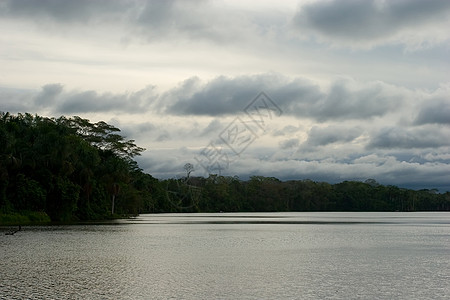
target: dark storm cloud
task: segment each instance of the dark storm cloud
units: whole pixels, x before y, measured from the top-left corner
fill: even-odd
[[[376,133],[372,136],[371,141],[368,145],[368,149],[379,148],[407,149],[418,148],[436,148],[444,146],[450,146],[450,131],[446,128],[442,128],[435,126],[426,126],[428,127],[412,128],[407,129],[398,127],[386,128]]]
[[[141,6],[136,7],[137,16],[127,21],[136,29],[139,34],[147,38],[150,42],[156,40],[165,39],[168,37],[173,37],[177,38],[186,37],[191,40],[203,40],[210,41],[221,44],[236,40],[243,41],[243,37],[250,38],[245,32],[252,31],[256,27],[260,28],[265,25],[249,19],[248,14],[241,14],[223,7],[219,9],[215,7],[213,1],[201,0],[181,1],[183,0],[171,0],[167,1],[150,1],[140,2]]]
[[[250,101],[252,101],[258,93],[269,86],[274,86],[270,80],[272,76],[257,75],[259,76],[244,76],[232,78],[221,76],[211,81],[203,87],[197,87],[196,91],[192,93],[191,86],[184,85],[179,89],[170,92],[170,96],[175,102],[171,104],[167,107],[167,111],[174,114],[201,115],[208,115],[212,116],[234,114],[242,111]]]
[[[334,0],[330,1],[319,1],[311,2],[302,6],[295,16],[294,21],[299,30],[310,30],[333,39],[356,40],[370,40],[393,35],[406,27],[419,27],[423,24],[429,21],[435,21],[443,18],[450,10],[450,1],[444,0],[408,0],[388,1],[366,0]]]
[[[84,25],[93,26],[91,30],[99,30],[98,24],[112,25],[124,29],[128,38],[142,37],[149,42],[171,38],[182,38],[206,40],[220,43],[235,40],[246,30],[254,26],[264,26],[264,24],[257,25],[248,20],[244,14],[227,13],[216,8],[205,0],[181,1],[177,0],[50,0],[0,0],[1,16],[12,18],[21,18],[33,21],[41,26],[47,22],[51,24],[68,25],[75,24],[79,26]],[[46,29],[52,28],[52,30],[60,28],[45,26]]]
[[[170,100],[163,100],[166,105],[166,112],[181,115],[206,115],[213,116],[235,114],[240,113],[247,104],[252,101],[260,91],[265,91],[282,110],[286,114],[301,117],[313,118],[319,121],[351,119],[365,119],[377,116],[381,116],[398,107],[403,100],[397,92],[391,93],[382,83],[376,83],[365,86],[354,87],[346,81],[336,81],[329,90],[324,91],[318,86],[310,82],[299,79],[292,80],[271,73],[251,76],[242,76],[230,78],[226,77],[219,77],[202,86],[198,84],[194,93],[190,84],[188,89],[179,88],[170,92]]]
[[[38,111],[42,109],[57,113],[67,114],[97,112],[115,112],[119,111],[125,113],[144,113],[152,108],[157,97],[153,92],[154,87],[150,86],[137,92],[131,93],[116,94],[110,93],[100,93],[91,90],[85,91],[65,91],[61,84],[46,84],[39,92],[27,91],[28,92],[14,90],[0,89],[0,101],[5,111],[16,112],[23,112]]]
[[[341,126],[330,126],[323,128],[315,126],[310,130],[306,144],[310,146],[322,146],[338,142],[343,142],[347,143],[352,141],[358,137],[362,134],[362,129],[358,128],[347,127]]]
[[[414,124],[445,124],[450,125],[450,97],[446,99],[434,99],[430,100],[423,106],[418,114]]]
[[[56,110],[63,113],[95,112],[120,110],[124,109],[128,105],[124,99],[117,95],[107,94],[99,94],[94,91],[83,91],[85,92],[75,93],[67,96],[57,105]]]
[[[150,109],[153,101],[156,97],[152,93],[152,86],[135,93],[114,94],[110,93],[103,93],[101,94],[94,91],[70,92],[63,95],[58,99],[54,109],[55,111],[63,113],[73,113],[96,112],[106,112],[117,111],[131,113],[142,113]]]
[[[382,84],[378,83],[368,86],[364,86],[356,88],[350,88],[346,82],[336,82],[327,93],[327,95],[319,100],[311,109],[311,113],[320,121],[324,121],[332,119],[338,120],[349,119],[365,119],[377,116],[382,116],[399,106],[403,100],[398,95],[387,92]]]
[[[133,2],[127,1],[103,0],[41,0],[37,1],[33,0],[7,0],[1,2],[3,6],[3,14],[12,17],[16,16],[30,18],[32,19],[51,20],[64,23],[69,22],[85,22],[94,19],[98,20],[100,18],[105,15],[113,13],[121,13]]]
[[[60,84],[48,84],[42,87],[42,91],[38,93],[34,100],[35,105],[39,107],[48,107],[52,106],[55,102],[58,96],[62,93],[64,87]]]
[[[373,83],[359,83],[347,80],[336,81],[328,88],[322,88],[311,82],[297,78],[292,79],[271,73],[233,77],[220,76],[204,84],[196,77],[184,81],[177,87],[158,95],[154,86],[149,86],[136,92],[128,93],[100,93],[92,90],[78,91],[66,91],[61,84],[47,84],[39,92],[17,93],[3,89],[2,101],[6,110],[16,111],[21,107],[33,110],[45,109],[57,113],[113,112],[122,111],[128,113],[143,113],[147,112],[164,113],[181,116],[226,116],[243,114],[244,109],[263,90],[280,107],[284,115],[312,119],[320,122],[354,120],[367,120],[400,112],[411,95],[417,98],[411,91],[377,82]],[[422,104],[422,109],[416,117],[416,124],[435,123],[448,124],[449,104],[445,101],[429,101]],[[425,100],[434,97],[432,92],[421,97]],[[209,125],[216,127],[220,124],[216,122]]]

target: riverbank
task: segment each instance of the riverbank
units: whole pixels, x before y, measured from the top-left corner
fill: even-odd
[[[50,223],[51,221],[50,217],[44,212],[25,211],[25,212],[4,213],[0,213],[0,226],[24,225],[39,224],[43,224]]]
[[[97,219],[85,220],[79,220],[75,219],[63,222],[59,221],[52,221],[50,217],[44,212],[28,211],[21,211],[23,212],[0,213],[0,226],[7,226],[30,225],[42,225],[79,224],[84,223],[88,224],[101,223],[113,220],[134,218],[138,215],[134,214],[121,214],[107,215]]]

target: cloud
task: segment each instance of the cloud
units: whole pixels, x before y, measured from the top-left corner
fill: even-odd
[[[14,113],[21,112],[30,111],[30,107],[32,102],[32,97],[36,94],[31,91],[18,89],[8,88],[0,88],[0,97],[1,111]]]
[[[191,85],[185,86],[171,92],[172,96],[175,96],[175,102],[171,104],[166,108],[166,112],[177,114],[198,115],[209,115],[211,116],[235,114],[242,111],[248,103],[252,101],[259,92],[275,84],[272,80],[277,80],[271,75],[258,75],[254,76],[241,76],[233,78],[222,76],[216,78],[202,86],[198,85],[196,90],[193,94],[191,90]]]
[[[380,82],[362,84],[349,80],[336,80],[329,89],[325,90],[311,82],[300,78],[291,78],[272,73],[261,74],[230,77],[220,76],[203,85],[197,82],[193,92],[192,85],[184,86],[170,92],[170,100],[163,101],[166,105],[165,112],[180,115],[207,115],[212,116],[236,114],[240,113],[247,104],[261,91],[265,91],[282,110],[286,114],[301,117],[313,118],[319,121],[351,119],[365,119],[384,115],[397,108],[402,104],[404,93],[403,89],[396,89]]]
[[[141,141],[146,140],[150,137],[153,137],[161,133],[161,129],[157,125],[152,122],[141,122],[137,123],[128,121],[124,121],[116,118],[113,118],[106,122],[113,125],[121,130],[121,134],[127,137],[132,137],[132,139]]]
[[[37,1],[29,0],[8,0],[2,1],[3,9],[3,14],[9,16],[22,17],[26,19],[29,18],[42,21],[52,21],[64,23],[83,23],[99,19],[106,15],[114,13],[117,14],[126,11],[127,6],[134,2],[128,1],[122,1],[110,0],[106,1],[98,0],[79,0],[75,1],[67,0],[41,0]]]
[[[334,143],[348,143],[354,140],[362,134],[362,129],[357,127],[339,126],[329,126],[324,128],[322,127],[315,126],[310,129],[307,141],[304,143],[308,146],[323,146]]]
[[[277,136],[284,136],[289,134],[293,134],[299,131],[300,129],[301,128],[290,125],[288,125],[278,130],[276,130],[271,134],[276,137]]]
[[[164,132],[160,134],[155,140],[155,141],[160,142],[161,142],[165,141],[170,140],[170,134],[166,131],[162,131]]]
[[[217,134],[224,129],[226,125],[219,120],[217,119],[215,119],[211,121],[203,131],[201,131],[201,136],[207,136],[211,134],[211,133],[216,134]]]
[[[280,148],[283,149],[289,149],[293,148],[298,147],[299,143],[299,139],[294,138],[292,139],[285,140],[281,142],[280,143]]]
[[[167,38],[167,36],[180,36],[185,35],[193,40],[202,39],[220,41],[233,39],[233,35],[229,33],[234,27],[230,19],[237,20],[235,15],[228,15],[228,20],[224,19],[224,14],[219,14],[209,2],[204,0],[182,1],[169,0],[167,1],[143,1],[136,18],[130,22],[142,35],[147,37],[151,40],[158,40],[162,38]],[[239,19],[239,24],[243,21]]]
[[[432,0],[428,1],[414,0],[385,1],[380,0],[333,0],[310,2],[302,5],[294,17],[293,21],[298,31],[311,33],[324,40],[336,43],[356,45],[370,44],[382,44],[393,41],[391,38],[403,36],[403,43],[408,43],[412,40],[417,43],[432,42],[437,39],[449,40],[448,33],[443,36],[438,36],[448,24],[448,17],[450,13],[450,2],[445,0]]]
[[[331,119],[337,120],[348,119],[365,119],[378,116],[382,116],[391,111],[398,108],[403,102],[402,92],[400,90],[394,91],[387,85],[380,82],[375,82],[367,84],[356,84],[350,81],[337,81],[332,86],[327,95],[319,100],[311,110],[313,114],[319,121],[323,121]]]
[[[202,14],[198,7],[206,4],[205,1],[181,1],[169,0],[167,1],[148,1],[142,2],[142,6],[138,9],[138,13],[136,19],[132,20],[131,24],[140,31],[138,32],[150,40],[159,40],[168,36],[180,35],[182,33],[190,35],[196,34],[199,36],[205,35],[207,30],[214,26],[208,27],[205,19],[208,15],[207,10]]]
[[[425,103],[418,114],[414,122],[414,123],[419,125],[428,124],[443,124],[450,125],[450,98],[448,97],[445,99],[432,99]]]
[[[398,148],[408,149],[415,148],[436,148],[446,146],[450,146],[450,128],[439,128],[435,126],[427,126],[429,127],[411,128],[391,127],[383,129],[377,132],[371,137],[371,142],[367,145],[368,149],[381,148],[393,149]]]
[[[432,185],[438,187],[446,186],[443,171],[448,165],[448,155],[450,147],[450,128],[445,120],[447,107],[445,87],[434,91],[420,90],[411,90],[379,82],[360,82],[348,79],[332,81],[328,86],[321,86],[302,78],[284,76],[274,73],[230,77],[220,76],[205,82],[196,77],[181,81],[179,85],[162,93],[157,93],[155,87],[150,86],[134,92],[120,93],[101,93],[90,90],[71,90],[61,84],[48,84],[35,91],[0,88],[0,101],[3,109],[15,108],[30,112],[49,111],[53,114],[94,114],[95,118],[112,113],[121,113],[111,121],[129,138],[135,139],[140,145],[148,149],[139,160],[145,170],[159,178],[171,177],[181,171],[184,163],[191,162],[210,141],[232,154],[225,143],[220,143],[219,135],[236,115],[244,114],[243,110],[262,89],[283,111],[282,116],[271,121],[271,127],[253,143],[239,157],[234,155],[224,175],[238,175],[242,178],[253,175],[274,176],[284,180],[308,178],[319,181],[338,182],[344,180],[362,180],[373,178],[382,183],[405,185],[413,183],[417,186]],[[406,177],[414,172],[414,177]],[[431,175],[426,179],[425,172]]]
[[[410,149],[394,152],[390,152],[383,149],[376,152],[367,151],[350,153],[347,151],[344,156],[335,155],[332,159],[330,156],[332,151],[328,149],[329,154],[321,158],[312,159],[296,158],[289,158],[284,155],[276,155],[277,149],[268,147],[260,148],[252,144],[240,157],[236,157],[230,163],[227,169],[222,170],[222,175],[231,176],[237,175],[244,180],[254,175],[271,176],[284,180],[294,179],[298,180],[305,179],[335,183],[345,180],[358,180],[363,181],[369,178],[374,178],[382,184],[389,184],[412,188],[438,188],[442,191],[450,190],[448,182],[448,162],[441,158],[448,158],[448,150],[441,148],[440,153],[436,148],[432,152],[434,157],[429,157],[429,151],[424,149],[415,150]],[[175,149],[156,149],[145,152],[143,156],[138,158],[146,171],[159,178],[165,178],[172,177],[183,172],[182,167],[186,162],[196,163],[192,158],[198,155],[198,150],[181,150]],[[200,165],[196,165],[195,176],[209,176]],[[421,160],[415,159],[426,156],[433,160]],[[281,152],[285,150],[277,150]]]
[[[45,85],[42,87],[42,91],[38,93],[34,100],[35,104],[39,107],[47,107],[52,106],[55,102],[58,96],[62,93],[63,89],[62,85],[58,83],[59,84],[49,84]]]
[[[450,153],[439,153],[434,152],[430,153],[426,153],[424,156],[424,159],[428,161],[437,161],[441,162],[450,163]]]
[[[251,19],[246,15],[229,6],[216,5],[213,1],[201,0],[182,1],[178,0],[80,0],[76,1],[68,0],[0,0],[3,10],[0,14],[8,18],[15,18],[34,22],[40,28],[53,31],[59,30],[62,25],[65,31],[73,25],[95,31],[109,30],[112,26],[122,36],[122,41],[138,40],[150,43],[164,41],[169,41],[177,43],[195,40],[200,41],[210,41],[221,44],[237,41],[243,42],[250,39],[255,33],[266,25],[261,21]]]
[[[92,90],[82,91],[66,91],[62,84],[48,84],[43,86],[41,90],[37,92],[33,91],[26,92],[8,89],[0,89],[0,100],[5,110],[15,112],[48,110],[54,113],[67,114],[100,112],[115,112],[120,111],[124,113],[143,113],[149,110],[154,106],[157,96],[154,91],[154,87],[150,86],[136,92],[128,93],[98,93]]]
[[[149,112],[179,116],[206,116],[210,117],[227,116],[236,116],[244,113],[245,108],[261,91],[265,92],[282,111],[284,115],[300,118],[307,118],[323,123],[328,121],[367,120],[384,117],[389,114],[400,114],[411,106],[408,102],[415,101],[426,101],[416,119],[416,124],[433,123],[447,124],[448,103],[444,100],[428,101],[436,96],[435,92],[418,92],[380,82],[359,82],[347,79],[342,79],[331,82],[329,88],[325,88],[305,79],[288,77],[273,73],[257,74],[231,77],[219,76],[205,83],[195,76],[185,80],[176,87],[159,94],[154,86],[150,85],[138,91],[122,93],[100,93],[93,90],[69,90],[60,84],[46,84],[37,92],[30,91],[27,93],[19,92],[11,94],[13,90],[3,90],[4,96],[0,100],[6,103],[19,102],[11,99],[17,98],[28,105],[14,104],[5,105],[4,109],[13,111],[21,107],[30,110],[48,109],[52,112],[66,114],[97,112],[122,112],[136,114]]]
[[[83,91],[85,92],[72,93],[68,95],[58,103],[56,110],[65,113],[94,112],[118,110],[124,109],[126,104],[127,105],[123,98],[118,95],[108,94],[110,93],[99,94],[94,91]],[[124,97],[125,99],[128,97]]]

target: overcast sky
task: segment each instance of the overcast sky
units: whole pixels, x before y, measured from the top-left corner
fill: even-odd
[[[207,176],[208,172],[247,178],[252,175],[274,176],[280,179],[309,179],[333,183],[348,180],[374,179],[381,183],[411,188],[437,188],[441,191],[450,190],[450,30],[450,0],[441,0],[237,1],[218,1],[10,0],[0,0],[0,111],[36,113],[47,116],[79,116],[95,122],[103,120],[120,128],[125,136],[147,149],[137,160],[143,169],[157,178],[182,176],[184,163],[190,162],[196,166],[192,175]]]

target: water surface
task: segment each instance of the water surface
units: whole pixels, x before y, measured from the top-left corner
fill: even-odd
[[[137,218],[106,223],[57,226],[25,227],[14,235],[5,235],[6,227],[0,229],[0,299],[395,299],[449,299],[450,292],[450,213],[219,213],[215,214],[173,214],[143,215]]]

